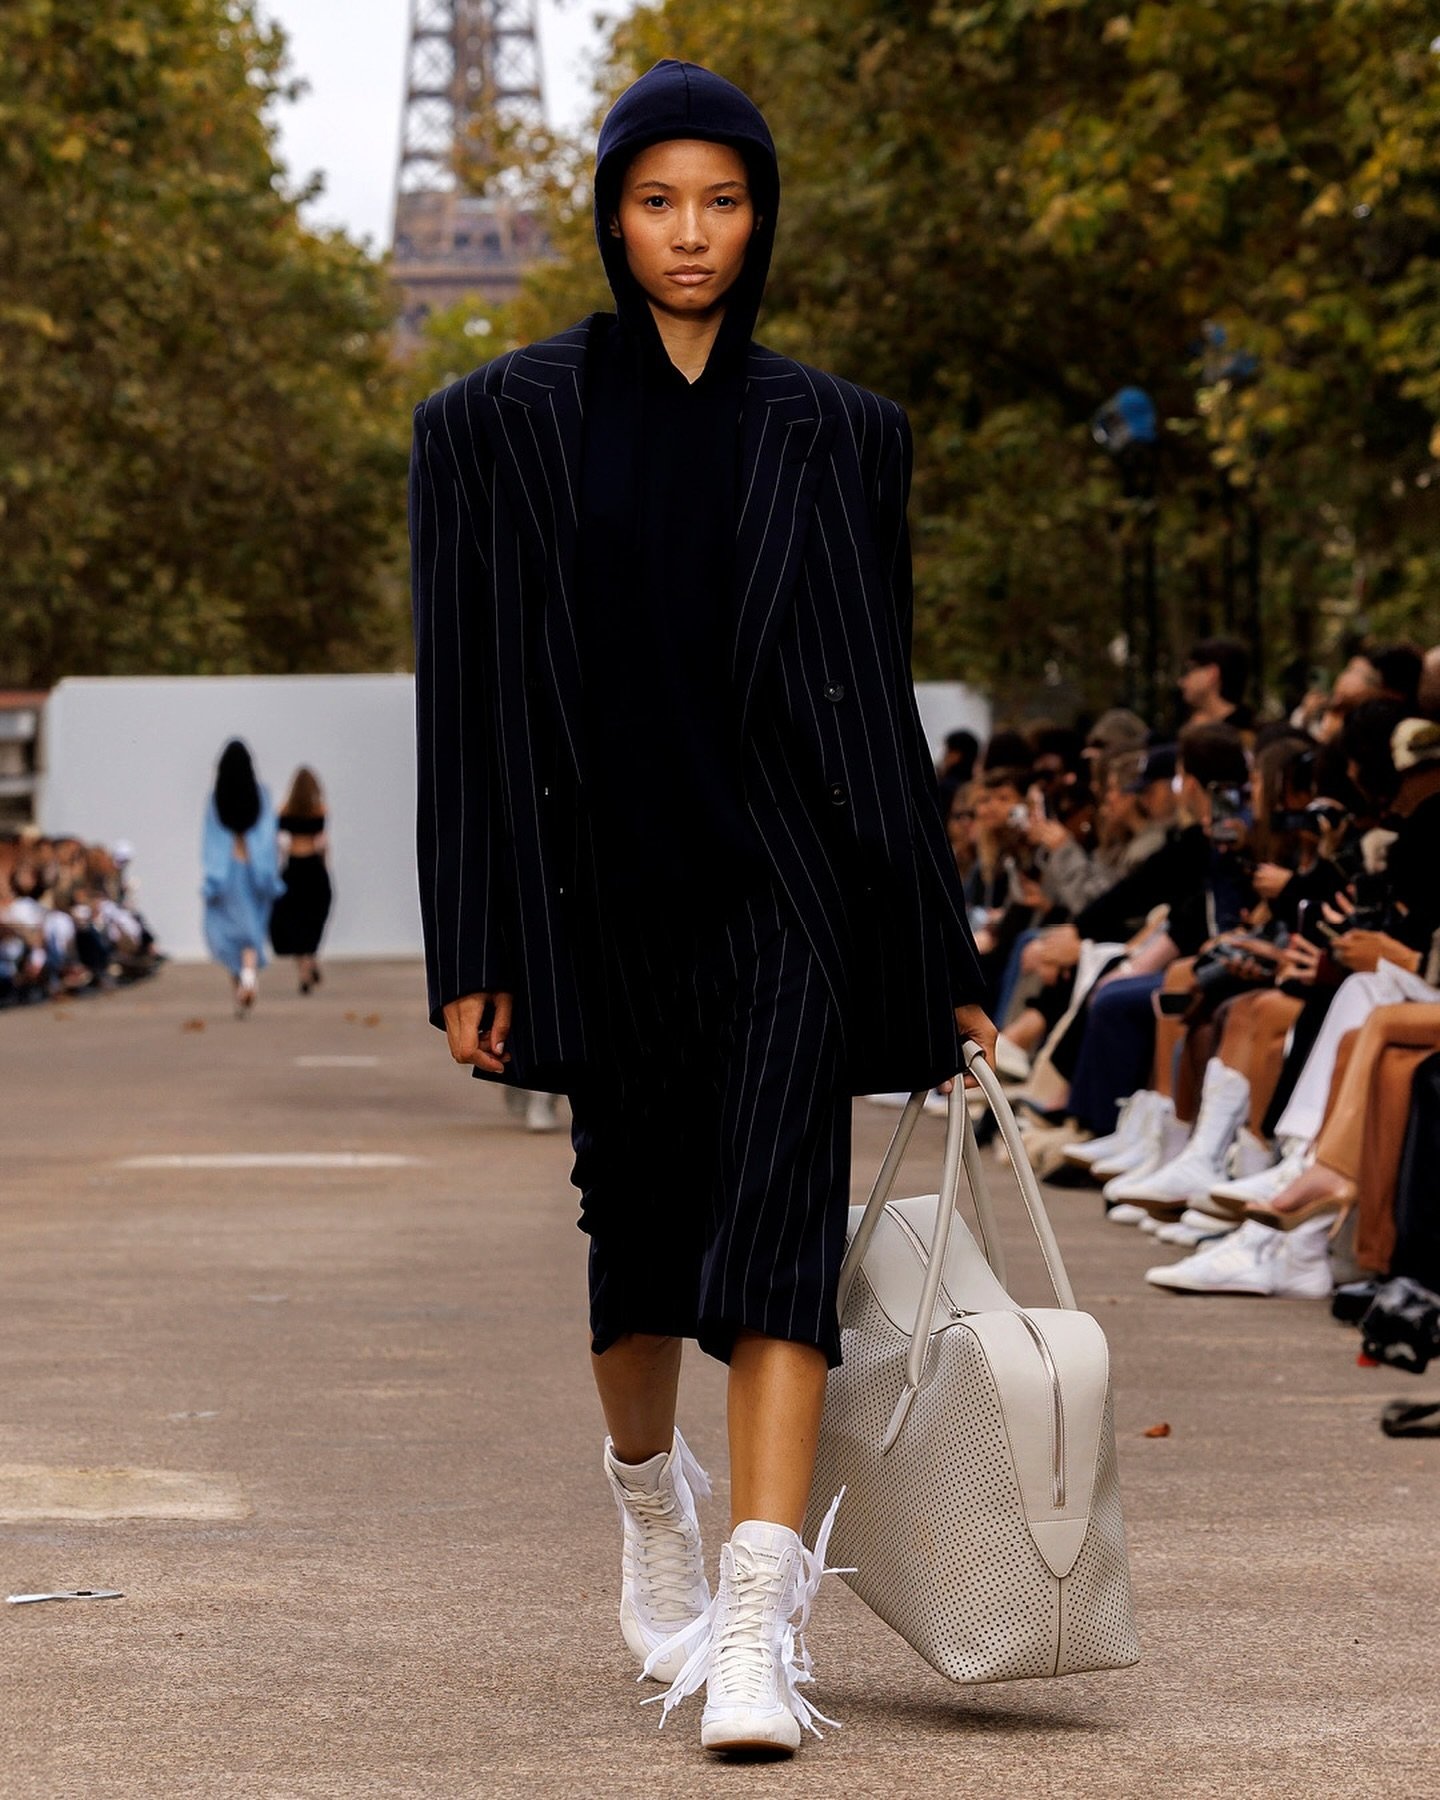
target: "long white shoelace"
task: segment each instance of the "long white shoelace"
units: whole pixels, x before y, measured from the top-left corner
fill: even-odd
[[[697,1534],[679,1507],[673,1488],[668,1483],[652,1492],[626,1490],[624,1499],[616,1498],[623,1519],[627,1513],[635,1528],[631,1545],[648,1606],[657,1621],[690,1621],[697,1587],[704,1581]],[[678,1431],[675,1437],[680,1472],[696,1497],[710,1498],[711,1481]]]
[[[661,1728],[672,1711],[708,1683],[712,1672],[732,1679],[738,1668],[756,1669],[754,1643],[768,1600],[763,1576],[757,1568],[754,1579],[742,1583],[725,1630],[719,1630],[719,1592],[703,1614],[650,1654],[640,1679],[647,1678],[661,1659],[683,1648],[688,1655],[671,1687],[641,1704],[662,1703]],[[840,1729],[839,1723],[816,1709],[799,1689],[815,1680],[805,1633],[816,1594],[825,1575],[853,1573],[853,1569],[830,1568],[824,1563],[830,1537],[844,1493],[843,1487],[831,1504],[817,1534],[813,1551],[801,1544],[790,1592],[781,1597],[780,1610],[784,1621],[780,1644],[775,1649],[785,1698],[795,1718],[816,1737],[822,1736],[815,1721]],[[747,1547],[735,1546],[736,1559]]]

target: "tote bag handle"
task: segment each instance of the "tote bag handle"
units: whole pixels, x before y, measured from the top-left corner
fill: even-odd
[[[953,1217],[958,1204],[962,1169],[973,1196],[983,1253],[998,1282],[1005,1286],[1005,1269],[997,1217],[985,1179],[962,1080],[958,1076],[950,1096],[946,1140],[934,1235],[928,1254],[920,1301],[910,1338],[906,1384],[885,1437],[884,1450],[892,1446],[923,1377],[929,1339],[928,1329],[941,1284]],[[965,1045],[965,1064],[994,1114],[1008,1151],[1056,1300],[1062,1309],[1078,1309],[1040,1191],[1009,1102],[977,1044]],[[842,1314],[848,1294],[878,1225],[926,1098],[925,1089],[913,1093],[895,1130],[840,1273],[836,1305]]]

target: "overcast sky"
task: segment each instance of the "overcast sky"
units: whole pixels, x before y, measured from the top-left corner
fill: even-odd
[[[286,28],[293,70],[310,84],[306,97],[279,112],[281,154],[297,181],[317,170],[325,177],[325,194],[308,211],[312,221],[343,225],[352,235],[386,248],[389,240],[410,0],[261,0],[262,9]],[[567,128],[585,119],[591,103],[587,64],[598,41],[591,22],[596,12],[613,16],[629,9],[626,0],[538,0],[548,121]]]

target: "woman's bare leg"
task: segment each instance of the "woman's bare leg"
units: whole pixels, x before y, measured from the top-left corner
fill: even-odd
[[[1245,1076],[1251,1085],[1250,1132],[1263,1139],[1263,1122],[1280,1077],[1286,1036],[1303,1008],[1301,1002],[1274,990],[1263,990],[1238,997],[1229,1006],[1218,1054],[1225,1064]]]
[[[1175,1053],[1187,1029],[1183,1018],[1157,1011],[1155,1055],[1152,1072],[1152,1090],[1167,1098],[1173,1098]],[[1190,992],[1194,990],[1194,958],[1176,960],[1166,972],[1161,991],[1165,993]]]
[[[809,1496],[825,1392],[827,1365],[825,1354],[815,1346],[740,1332],[731,1355],[728,1400],[732,1495],[732,1526],[754,1518],[801,1530]]]
[[[731,1460],[732,1524],[757,1518],[800,1530],[808,1502],[828,1365],[824,1353],[813,1346],[741,1332],[731,1357],[728,1406]],[[631,1333],[592,1359],[592,1368],[617,1460],[637,1464],[672,1448],[682,1340]]]
[[[628,1333],[592,1360],[592,1370],[617,1460],[631,1465],[671,1450],[674,1438],[678,1384],[683,1345],[681,1338]]]

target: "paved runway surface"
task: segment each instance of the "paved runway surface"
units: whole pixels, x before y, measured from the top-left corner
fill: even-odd
[[[933,1674],[837,1581],[827,1585],[812,1633],[822,1707],[845,1725],[786,1766],[716,1767],[701,1757],[695,1702],[660,1732],[639,1699],[614,1623],[619,1532],[599,1468],[600,1426],[584,1360],[582,1239],[575,1230],[566,1136],[530,1137],[508,1120],[498,1095],[457,1072],[423,1019],[417,968],[349,965],[303,1001],[272,971],[255,1017],[236,1023],[216,972],[174,968],[134,993],[0,1016],[3,1306],[0,1310],[0,1571],[6,1593],[105,1586],[125,1598],[3,1607],[0,1619],[0,1794],[7,1796],[779,1796],[1412,1796],[1437,1789],[1440,1445],[1385,1441],[1375,1423],[1385,1399],[1432,1394],[1436,1384],[1354,1367],[1355,1341],[1314,1304],[1168,1297],[1142,1284],[1150,1242],[1102,1224],[1094,1195],[1055,1194],[1053,1210],[1077,1291],[1112,1336],[1124,1486],[1146,1660],[1130,1673],[960,1691]],[[725,1498],[720,1372],[696,1359],[686,1381],[684,1429],[718,1481],[706,1528],[718,1543]],[[862,1105],[856,1168],[871,1170],[890,1118]],[[223,1158],[347,1155],[348,1166],[223,1166]],[[925,1121],[919,1138],[937,1159],[942,1127]]]

